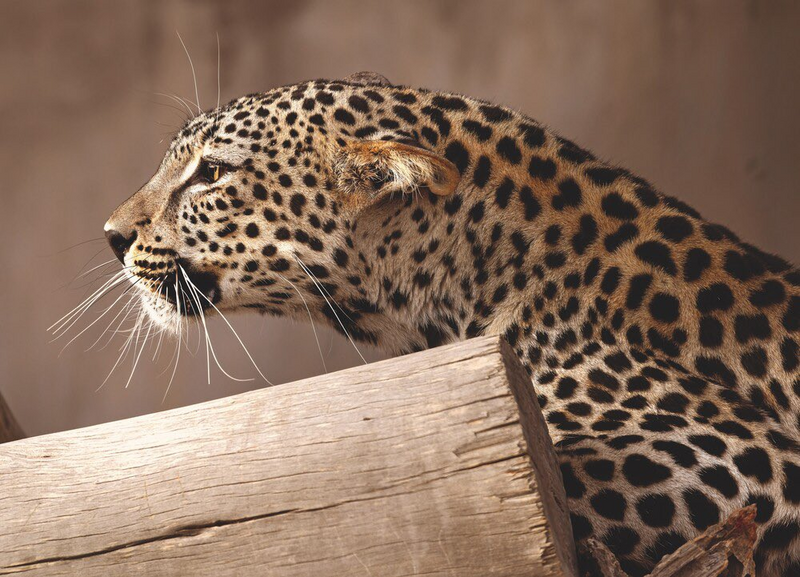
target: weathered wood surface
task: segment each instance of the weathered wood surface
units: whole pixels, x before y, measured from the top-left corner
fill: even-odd
[[[526,375],[507,346],[495,338],[483,338],[321,377],[153,415],[0,445],[0,574],[107,576],[112,575],[400,575],[574,577],[577,571],[561,481],[546,428]]]
[[[660,561],[648,577],[756,577],[753,555],[757,532],[755,520],[756,507],[752,505],[733,512],[726,520],[711,527]],[[597,540],[588,539],[580,544],[579,551],[585,573],[590,577],[629,577],[621,568],[617,560],[607,547]]]
[[[1,393],[0,395],[0,443],[3,443],[24,438],[25,436],[22,430],[4,399]]]

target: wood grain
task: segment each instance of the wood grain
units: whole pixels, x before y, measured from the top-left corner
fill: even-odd
[[[482,338],[320,377],[152,415],[0,445],[0,574],[67,575],[346,575],[403,576],[407,575],[576,577],[577,572],[563,489],[548,435],[528,378],[511,352],[497,338]]]

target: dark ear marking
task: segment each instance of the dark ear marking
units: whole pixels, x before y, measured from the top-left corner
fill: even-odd
[[[392,86],[392,83],[387,78],[380,74],[374,72],[362,71],[347,76],[344,80],[351,84],[367,86],[373,85],[384,86]]]

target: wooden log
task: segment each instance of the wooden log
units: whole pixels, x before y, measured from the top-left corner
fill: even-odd
[[[25,437],[24,433],[13,415],[9,407],[0,393],[0,443],[3,443],[21,439]]]
[[[0,574],[108,576],[119,575],[348,575],[401,576],[408,575],[577,577],[576,560],[560,475],[547,431],[527,377],[512,351],[497,338],[482,338],[320,377],[152,415],[0,445]]]

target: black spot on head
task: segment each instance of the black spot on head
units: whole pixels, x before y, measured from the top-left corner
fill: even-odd
[[[658,401],[657,408],[663,411],[673,413],[684,414],[687,406],[689,403],[689,399],[683,394],[676,392],[670,392],[665,395]]]
[[[492,128],[482,123],[471,120],[465,120],[462,124],[465,130],[476,137],[480,142],[484,142],[490,139],[492,135]]]
[[[337,108],[334,112],[334,119],[341,123],[348,125],[355,125],[355,118],[350,112],[343,108]]]
[[[754,556],[756,563],[757,576],[761,574],[761,565],[763,564],[764,558],[769,551],[787,551],[790,545],[800,532],[800,523],[790,520],[782,520],[773,524],[766,528],[762,535]],[[790,573],[783,573],[787,577],[795,577]]]
[[[762,377],[766,376],[768,359],[766,351],[761,347],[755,347],[741,355],[741,362],[742,366],[751,376],[758,377]]]
[[[487,156],[482,155],[478,160],[473,176],[473,182],[477,187],[482,188],[486,185],[491,175],[491,162]]]
[[[707,453],[713,456],[720,457],[724,454],[727,448],[726,444],[720,438],[713,435],[694,435],[689,437],[689,442],[698,447]]]
[[[370,107],[367,100],[357,95],[351,95],[348,100],[350,107],[358,112],[365,113],[369,112]]]
[[[245,230],[246,235],[251,238],[255,238],[259,236],[259,230],[258,226],[254,223],[250,222],[247,226]]]
[[[292,196],[290,202],[290,208],[293,214],[300,216],[307,201],[305,196],[301,194],[297,193]]]
[[[253,194],[256,199],[261,200],[266,200],[267,196],[267,192],[264,186],[260,183],[256,183],[253,187]]]
[[[782,341],[781,346],[782,368],[788,373],[796,370],[800,364],[800,346],[791,338],[787,337]],[[800,384],[797,384],[795,390],[800,397]]]
[[[509,111],[494,105],[481,105],[479,108],[485,119],[490,122],[495,123],[501,122],[512,118],[512,113]]]
[[[501,138],[496,145],[496,149],[499,155],[513,165],[519,164],[522,158],[520,149],[518,147],[516,141],[512,138],[506,136]]]
[[[622,373],[631,369],[632,365],[630,359],[621,351],[616,353],[610,354],[604,357],[604,362],[609,368],[618,373]]]
[[[620,271],[618,267],[611,267],[606,272],[602,280],[600,287],[603,292],[607,294],[612,294],[616,289],[618,287],[621,276]]]
[[[462,99],[457,97],[435,96],[432,100],[432,105],[445,110],[466,110],[468,107],[466,102]]]
[[[738,379],[735,373],[719,358],[712,356],[702,355],[695,358],[695,368],[704,376],[721,384],[735,389],[738,383]]]
[[[395,105],[392,109],[395,114],[400,118],[410,124],[416,124],[418,120],[417,116],[413,114],[409,108],[405,106],[401,105]]]

